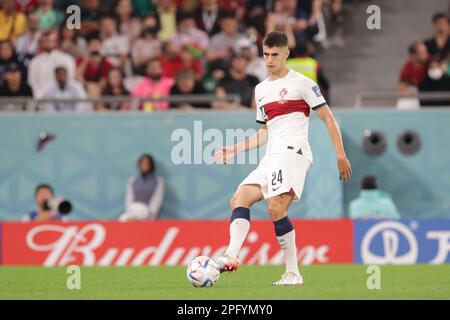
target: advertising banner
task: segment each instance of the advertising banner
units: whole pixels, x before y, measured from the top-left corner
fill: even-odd
[[[398,221],[389,220],[381,221],[370,220],[364,221],[354,221],[354,237],[355,263],[374,264],[414,264],[418,263],[437,264],[450,263],[450,220],[439,219],[427,220],[413,220],[407,219]]]
[[[2,247],[3,265],[31,265],[60,266],[76,264],[89,266],[98,265],[102,266],[145,265],[169,265],[188,264],[195,256],[204,255],[215,257],[223,254],[226,249],[229,237],[229,221],[184,221],[150,221],[140,222],[92,221],[60,223],[27,223],[7,222],[3,223]],[[353,263],[353,229],[351,220],[294,220],[297,238],[297,246],[300,264]],[[250,231],[240,253],[240,263],[262,265],[283,263],[283,253],[276,239],[272,222],[265,220],[256,220],[252,222]]]

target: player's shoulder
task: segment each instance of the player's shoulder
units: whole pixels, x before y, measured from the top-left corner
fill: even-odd
[[[255,92],[257,92],[261,90],[261,88],[263,88],[267,85],[268,81],[268,78],[265,79],[257,84],[255,87]]]
[[[293,80],[294,80],[299,82],[303,84],[309,84],[314,83],[314,81],[302,74],[294,70],[290,69],[290,71],[288,75],[292,81]]]

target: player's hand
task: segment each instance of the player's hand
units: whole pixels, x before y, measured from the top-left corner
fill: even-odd
[[[339,176],[340,180],[347,181],[350,179],[352,172],[352,170],[350,162],[347,158],[341,158],[343,159],[338,159],[338,164]]]
[[[220,163],[227,164],[229,160],[235,156],[238,152],[237,151],[237,147],[233,145],[234,146],[224,146],[226,147],[221,146],[218,150],[213,157],[213,162],[216,163]]]

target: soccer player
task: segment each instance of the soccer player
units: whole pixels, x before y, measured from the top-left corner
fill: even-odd
[[[310,110],[314,110],[319,117],[325,124],[335,149],[340,180],[347,181],[351,175],[351,166],[344,149],[342,138],[338,125],[317,84],[308,78],[286,67],[286,61],[289,55],[287,35],[279,32],[271,32],[263,40],[263,52],[268,78],[255,87],[255,98],[257,107],[256,121],[262,125],[258,132],[248,139],[235,145],[222,147],[214,155],[213,161],[226,163],[239,153],[257,148],[267,143],[265,155],[255,170],[250,173],[238,187],[230,201],[232,213],[230,227],[230,243],[224,255],[216,259],[221,271],[235,271],[239,265],[238,254],[250,228],[250,207],[263,198],[267,200],[267,210],[273,222],[278,241],[284,253],[286,272],[272,285],[303,285],[303,279],[299,271],[295,238],[295,230],[288,216],[288,209],[291,203],[300,199],[307,171],[312,166],[313,158],[308,139],[308,129]]]

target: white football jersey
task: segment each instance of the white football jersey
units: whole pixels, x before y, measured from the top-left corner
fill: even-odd
[[[255,88],[255,97],[257,108],[256,122],[268,125],[268,139],[266,150],[267,155],[278,153],[295,151],[303,155],[312,163],[313,158],[308,138],[308,131],[310,110],[313,110],[325,105],[326,101],[322,95],[318,86],[315,82],[301,74],[289,69],[288,74],[282,78],[274,80],[267,79],[260,83]]]

